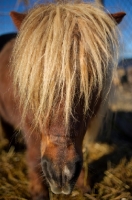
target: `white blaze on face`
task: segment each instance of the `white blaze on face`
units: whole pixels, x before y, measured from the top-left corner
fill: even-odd
[[[71,173],[67,166],[65,164],[64,169],[64,174],[69,177],[71,176]]]

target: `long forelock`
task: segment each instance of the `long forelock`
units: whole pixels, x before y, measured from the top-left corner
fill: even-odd
[[[40,5],[30,11],[29,12],[21,27],[14,49],[12,58],[12,62],[14,77],[14,83],[16,90],[20,97],[20,105],[23,109],[23,117],[24,119],[29,111],[33,113],[36,125],[37,125],[41,119],[45,124],[51,113],[55,115],[57,106],[63,101],[64,103],[64,113],[65,123],[69,124],[69,117],[73,114],[72,109],[74,105],[75,96],[78,95],[78,99],[84,98],[84,105],[83,109],[85,114],[90,108],[91,95],[93,91],[98,88],[96,97],[96,101],[98,99],[104,89],[108,91],[110,84],[113,71],[116,65],[117,41],[116,28],[114,22],[100,9],[90,4],[82,3],[68,3],[66,4],[54,4]]]

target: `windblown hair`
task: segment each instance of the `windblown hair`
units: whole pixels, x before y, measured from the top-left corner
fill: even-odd
[[[117,37],[117,32],[115,22],[101,9],[94,5],[85,3],[60,3],[56,4],[39,5],[29,11],[21,26],[19,35],[18,35],[14,49],[12,58],[12,62],[15,88],[20,97],[20,104],[23,109],[23,117],[25,117],[30,110],[34,116],[36,125],[38,125],[40,119],[45,124],[51,113],[55,115],[56,109],[64,101],[64,115],[66,126],[69,122],[69,117],[73,114],[74,100],[76,95],[78,99],[84,98],[84,114],[90,109],[91,95],[97,88],[96,100],[105,93],[108,93],[111,83],[113,71],[117,63],[117,54],[118,50]]]

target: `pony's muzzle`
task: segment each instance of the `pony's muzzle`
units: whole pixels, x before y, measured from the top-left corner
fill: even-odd
[[[48,182],[52,192],[56,194],[60,194],[62,193],[67,195],[71,193],[78,177],[80,173],[82,166],[82,157],[81,159],[78,155],[74,160],[63,164],[61,163],[56,163],[50,160],[45,157],[42,158],[42,167],[44,175],[47,181]]]

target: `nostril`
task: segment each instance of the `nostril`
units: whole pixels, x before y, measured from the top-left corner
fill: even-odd
[[[50,165],[49,164],[49,160],[45,158],[42,158],[41,162],[42,168],[44,171],[49,169]]]
[[[48,161],[46,159],[42,159],[42,166],[45,168],[49,167],[48,166]]]
[[[67,163],[68,164],[64,166],[62,174],[62,187],[67,190],[66,188],[70,186],[72,188],[73,188],[76,181],[79,176],[82,166],[82,159],[75,159],[74,161]]]
[[[82,162],[83,164],[82,159],[78,159],[77,161],[76,159],[74,163],[69,163],[69,167],[68,168],[72,170],[70,170],[71,172],[71,176],[69,181],[71,185],[72,184],[75,183],[78,178],[82,168]]]
[[[43,172],[44,175],[49,184],[53,183],[51,184],[60,183],[61,183],[61,176],[58,176],[58,174],[54,166],[55,166],[51,160],[45,157],[43,157],[41,161],[41,164]],[[56,184],[58,185],[60,184]]]
[[[49,182],[52,177],[51,171],[52,171],[51,167],[50,162],[47,158],[43,157],[45,158],[42,158],[41,162],[41,166],[42,166],[43,173],[47,180],[48,180]]]

